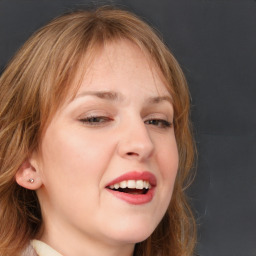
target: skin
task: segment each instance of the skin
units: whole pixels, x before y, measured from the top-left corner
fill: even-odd
[[[170,202],[178,166],[178,154],[173,125],[166,126],[173,121],[173,108],[170,96],[162,79],[154,66],[141,50],[131,43],[125,40],[105,45],[97,55],[87,71],[75,98],[68,97],[66,101],[52,119],[42,139],[40,154],[34,153],[29,160],[29,167],[26,163],[17,174],[17,182],[25,187],[36,190],[41,204],[43,219],[42,235],[38,238],[46,243],[65,256],[96,256],[132,255],[135,243],[145,240],[153,232],[165,213]],[[106,185],[117,177],[134,170],[139,172],[148,171],[156,176],[157,182],[153,199],[148,203],[140,205],[133,205],[114,196],[106,189]],[[32,177],[36,180],[31,185],[27,180]],[[162,100],[151,101],[157,97],[166,97]]]

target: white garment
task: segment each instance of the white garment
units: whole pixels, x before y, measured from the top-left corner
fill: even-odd
[[[31,243],[31,245],[34,249],[38,255],[39,256],[62,256],[62,255],[43,242],[38,240],[32,240]]]

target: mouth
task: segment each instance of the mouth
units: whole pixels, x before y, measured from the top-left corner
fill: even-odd
[[[112,194],[118,198],[128,203],[136,205],[140,204],[144,204],[150,202],[153,198],[156,185],[156,177],[152,174],[148,172],[138,172],[130,172],[123,175],[114,180],[106,186],[106,189]]]
[[[136,195],[140,195],[147,194],[147,193],[152,187],[149,181],[143,180],[125,180],[118,183],[112,184],[114,185],[107,186],[107,188],[113,190],[113,191],[117,191],[122,193],[126,193]]]

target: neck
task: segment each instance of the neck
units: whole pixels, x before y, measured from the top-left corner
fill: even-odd
[[[65,230],[58,227],[57,229],[52,228],[51,230],[47,232],[44,230],[41,236],[37,238],[47,244],[55,250],[64,256],[70,256],[74,255],[79,256],[96,256],[94,255],[101,256],[132,256],[133,254],[135,245],[131,243],[132,244],[122,243],[115,243],[107,241],[98,240],[97,238],[79,234],[75,234],[74,232],[68,232]]]

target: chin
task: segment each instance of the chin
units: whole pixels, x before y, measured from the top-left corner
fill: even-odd
[[[155,228],[156,227],[147,227],[149,226],[139,227],[135,228],[135,226],[129,226],[131,227],[124,229],[126,228],[116,230],[116,232],[112,230],[113,231],[112,236],[113,239],[120,242],[124,243],[128,243],[135,244],[143,241],[147,239],[153,232]]]

